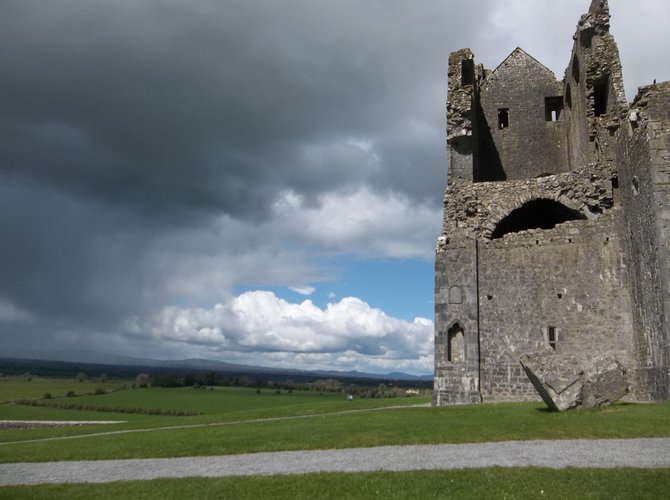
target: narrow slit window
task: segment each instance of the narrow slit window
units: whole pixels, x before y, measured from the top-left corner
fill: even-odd
[[[557,340],[557,332],[555,327],[551,326],[550,325],[547,329],[548,344],[552,349],[556,350]]]
[[[475,78],[474,63],[474,59],[463,59],[461,65],[461,85],[465,86],[466,85],[473,85]]]
[[[498,128],[502,130],[503,129],[509,128],[509,108],[500,108],[498,111]]]
[[[608,92],[609,84],[607,77],[605,80],[594,84],[593,90],[594,92],[594,115],[597,117],[601,116],[607,113],[608,96]]]

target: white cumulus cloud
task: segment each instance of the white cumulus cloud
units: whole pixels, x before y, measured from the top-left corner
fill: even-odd
[[[288,302],[267,291],[253,291],[244,293],[211,308],[194,308],[164,307],[149,321],[132,320],[126,323],[131,334],[149,334],[155,339],[205,347],[216,353],[267,353],[267,363],[289,367],[337,367],[356,369],[393,370],[404,367],[416,372],[429,373],[432,354],[433,324],[431,320],[419,317],[411,321],[395,318],[355,297],[346,297],[323,308],[316,306],[311,300],[295,303]]]

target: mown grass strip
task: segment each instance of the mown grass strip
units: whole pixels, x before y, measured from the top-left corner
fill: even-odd
[[[278,499],[359,499],[382,498],[386,499],[445,498],[474,499],[488,498],[521,499],[531,498],[554,499],[576,498],[585,499],[649,499],[666,498],[670,487],[670,469],[600,469],[489,468],[437,471],[355,473],[351,474],[329,473],[266,477],[257,476],[249,477],[170,479],[146,481],[131,481],[100,484],[52,485],[9,487],[0,489],[0,498],[27,499],[95,499],[99,500],[133,498],[153,499],[178,498],[217,499],[222,498],[249,499],[269,498]]]

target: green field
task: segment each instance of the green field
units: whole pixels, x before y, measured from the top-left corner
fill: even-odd
[[[84,410],[0,403],[0,419],[53,420],[121,420],[118,424],[36,429],[0,430],[0,462],[115,459],[214,455],[269,451],[341,448],[404,444],[435,444],[537,439],[622,438],[670,436],[670,404],[619,404],[597,411],[548,412],[541,403],[487,404],[435,408],[414,406],[430,402],[428,396],[346,400],[344,393],[292,392],[226,387],[129,389],[103,394],[38,400],[42,405],[72,404]],[[442,471],[432,472],[337,474],[312,474],[298,477],[189,479],[115,483],[111,485],[38,486],[0,489],[0,497],[13,498],[137,498],[181,498],[181,492],[196,492],[199,498],[227,497],[232,498],[366,498],[380,496],[399,498],[452,496],[481,497],[487,482],[475,480],[482,471]],[[544,498],[557,498],[564,483],[593,494],[587,498],[657,497],[657,492],[667,490],[670,472],[630,469],[622,471],[585,470],[503,469],[486,469],[489,485],[513,485],[504,490],[507,498],[537,497],[539,489],[546,489]],[[23,399],[44,392],[60,395],[89,383],[56,380],[6,381],[0,378],[0,401]],[[143,410],[198,412],[195,416],[151,415]],[[619,485],[622,473],[643,485],[631,491],[634,480]],[[119,411],[97,411],[112,408]]]
[[[42,398],[47,393],[54,397],[64,397],[69,391],[79,395],[84,394],[94,394],[97,388],[106,391],[111,391],[119,388],[128,383],[128,382],[111,381],[101,382],[89,380],[81,382],[73,380],[65,380],[34,377],[29,381],[24,377],[0,377],[0,404],[10,401],[20,399]]]
[[[87,410],[66,409],[8,404],[0,405],[0,419],[57,420],[122,420],[119,424],[53,428],[3,430],[0,434],[0,462],[168,457],[231,454],[251,452],[358,447],[403,444],[459,443],[510,440],[588,438],[620,438],[670,436],[670,403],[650,405],[618,404],[600,411],[547,412],[542,403],[489,404],[432,408],[411,406],[429,402],[427,397],[346,400],[343,393],[294,392],[277,394],[272,390],[257,391],[247,388],[218,387],[213,389],[173,388],[128,389],[102,395],[61,398],[41,401],[46,404],[75,404]],[[141,410],[193,411],[201,414],[194,416],[149,415]],[[116,407],[120,411],[94,411]],[[132,414],[120,410],[133,409]],[[46,438],[62,438],[57,442]],[[406,407],[383,409],[400,405]]]

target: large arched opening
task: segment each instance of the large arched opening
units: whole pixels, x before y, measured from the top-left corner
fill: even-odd
[[[507,234],[518,232],[530,229],[550,229],[559,224],[572,220],[587,219],[582,213],[553,200],[541,198],[532,200],[512,211],[505,217],[499,221],[491,235],[491,239],[500,238]]]

